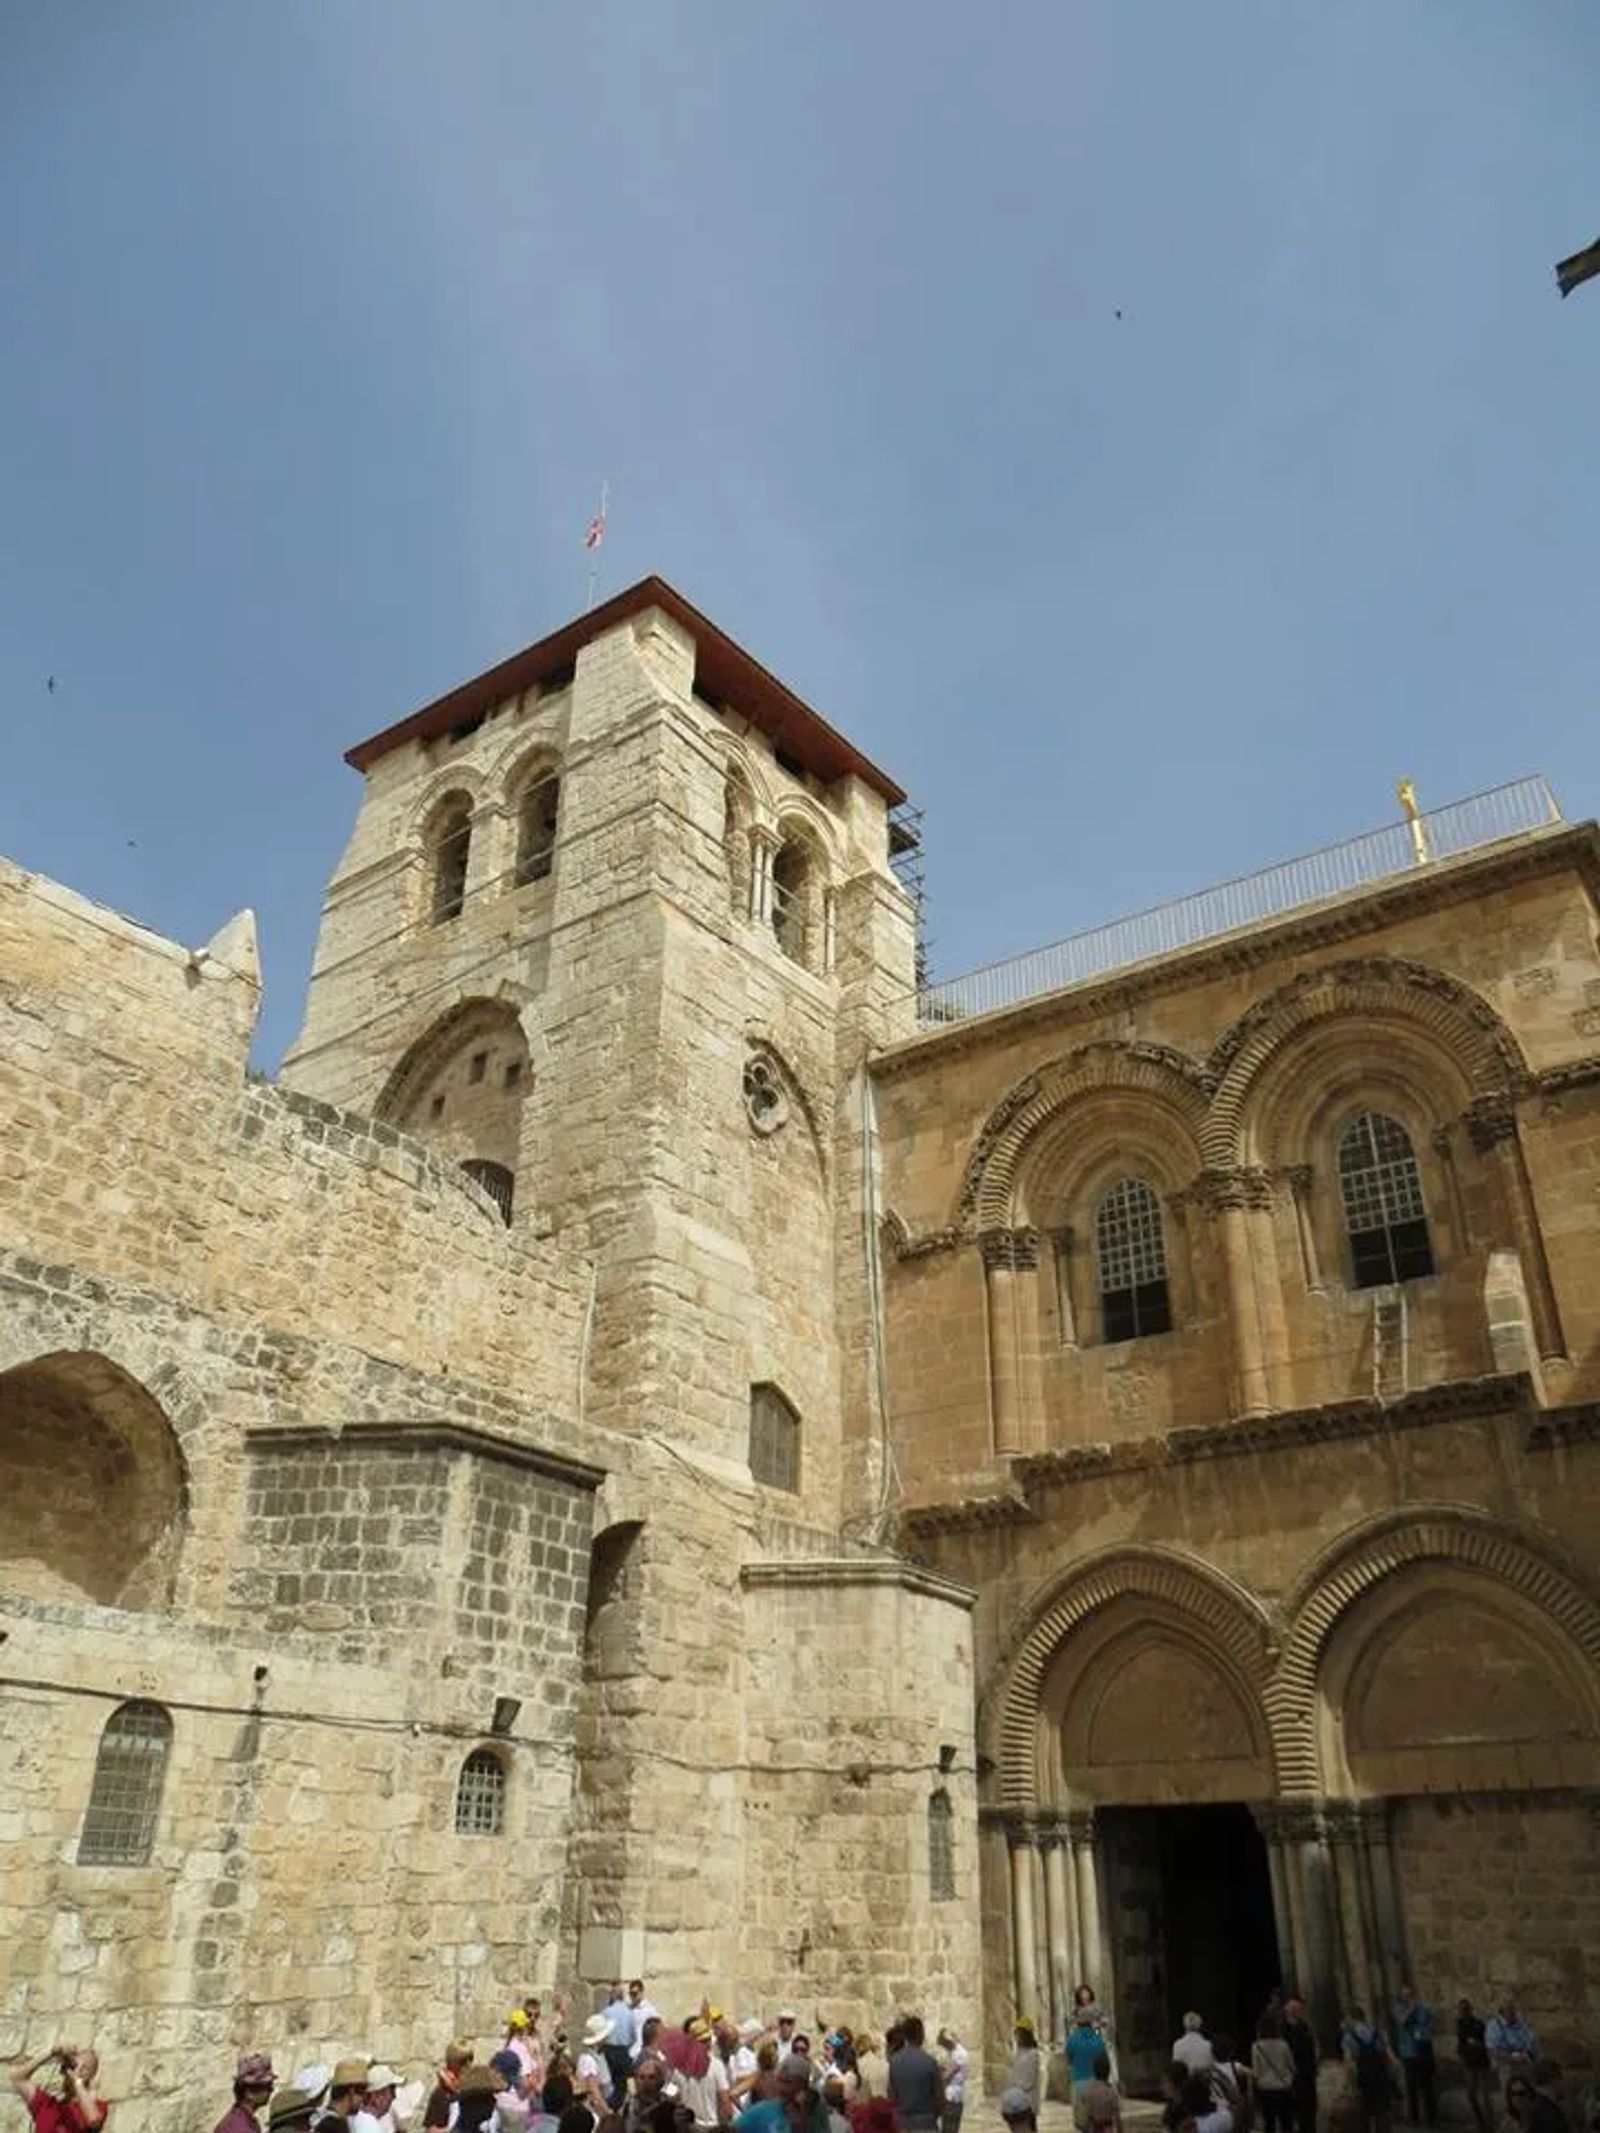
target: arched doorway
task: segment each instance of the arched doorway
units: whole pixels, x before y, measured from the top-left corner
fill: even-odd
[[[1213,2028],[1245,2035],[1283,1967],[1271,1863],[1254,1811],[1274,1794],[1271,1742],[1260,1693],[1268,1659],[1263,1621],[1248,1597],[1194,1561],[1151,1550],[1087,1565],[1036,1611],[1011,1668],[1003,1707],[1001,1788],[1016,1810],[1008,1819],[1013,1930],[1012,2005],[1043,2015],[1058,2038],[1066,2024],[1074,1985],[1086,1981],[1114,2015],[1121,2079],[1134,2093],[1157,2093],[1184,2011],[1197,2006]]]

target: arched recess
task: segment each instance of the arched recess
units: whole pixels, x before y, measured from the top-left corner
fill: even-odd
[[[1160,1620],[1165,1635],[1186,1641],[1192,1652],[1205,1654],[1252,1703],[1260,1695],[1268,1670],[1268,1627],[1265,1613],[1251,1594],[1203,1562],[1169,1549],[1120,1549],[1086,1561],[1043,1589],[1023,1612],[988,1700],[991,1714],[984,1728],[998,1769],[1000,1802],[1007,1807],[1035,1810],[1041,1806],[1041,1780],[1050,1769],[1049,1733],[1055,1717],[1046,1681],[1064,1647],[1082,1625],[1122,1602],[1143,1601],[1146,1621]],[[1128,1625],[1137,1617],[1125,1608]]]
[[[511,880],[518,887],[549,878],[553,870],[560,824],[561,764],[558,752],[547,742],[538,742],[522,754],[511,767],[504,780],[505,812],[512,826]]]
[[[389,1077],[376,1107],[376,1115],[431,1144],[444,1159],[460,1164],[489,1162],[517,1173],[522,1111],[530,1081],[529,1050],[519,1017],[507,1002],[481,997],[462,1002],[445,1014],[409,1047]]]
[[[1148,1119],[1166,1121],[1163,1138],[1198,1151],[1209,1089],[1203,1071],[1187,1054],[1166,1045],[1106,1040],[1082,1046],[1042,1066],[1011,1087],[984,1123],[967,1162],[956,1217],[961,1227],[981,1230],[1015,1227],[1019,1176],[1027,1166],[1046,1172],[1053,1143],[1048,1130],[1055,1117],[1089,1093],[1139,1100]]]
[[[57,1352],[0,1372],[0,1586],[38,1598],[89,1602],[129,1609],[157,1609],[169,1603],[188,1511],[189,1493],[186,1462],[166,1414],[150,1392],[100,1354]]]
[[[1368,1595],[1411,1565],[1437,1564],[1475,1575],[1490,1604],[1497,1590],[1530,1608],[1565,1641],[1560,1660],[1562,1678],[1576,1689],[1586,1683],[1592,1708],[1600,1709],[1600,1602],[1534,1542],[1471,1510],[1441,1505],[1379,1520],[1347,1537],[1309,1573],[1291,1610],[1292,1625],[1264,1695],[1282,1792],[1315,1795],[1344,1774],[1328,1771],[1320,1673],[1335,1626]],[[1519,1606],[1515,1619],[1525,1634],[1529,1617]]]
[[[1388,1031],[1398,1025],[1423,1034],[1432,1044],[1413,1050],[1415,1056],[1452,1061],[1464,1087],[1476,1098],[1514,1092],[1527,1081],[1527,1067],[1514,1037],[1488,1003],[1461,982],[1427,965],[1395,957],[1367,957],[1305,971],[1255,1004],[1220,1038],[1206,1065],[1214,1090],[1202,1137],[1208,1166],[1226,1170],[1248,1159],[1248,1119],[1268,1064],[1303,1030],[1338,1019],[1367,1026],[1369,1048],[1375,1049],[1371,1024]]]
[[[779,946],[790,960],[819,976],[828,972],[832,962],[831,921],[832,842],[819,827],[812,812],[802,812],[791,806],[781,813],[776,826],[776,842],[771,855],[768,888],[770,922]]]

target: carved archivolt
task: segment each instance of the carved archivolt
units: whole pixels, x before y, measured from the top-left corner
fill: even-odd
[[[1527,1083],[1527,1068],[1514,1038],[1488,1004],[1462,983],[1429,966],[1394,957],[1368,957],[1320,967],[1300,974],[1253,1006],[1218,1040],[1205,1067],[1214,1090],[1202,1136],[1208,1165],[1226,1167],[1238,1161],[1243,1149],[1243,1120],[1255,1082],[1270,1059],[1305,1026],[1335,1017],[1402,1018],[1431,1034],[1481,1095],[1518,1089]]]
[[[1008,1227],[1018,1164],[1026,1145],[1049,1119],[1079,1096],[1098,1091],[1137,1092],[1165,1101],[1198,1133],[1205,1115],[1209,1085],[1203,1070],[1186,1053],[1164,1044],[1105,1040],[1084,1045],[1043,1066],[1014,1085],[991,1113],[968,1159],[957,1216],[963,1225],[987,1229]]]
[[[1003,1668],[997,1744],[1002,1805],[1026,1809],[1037,1807],[1037,1728],[1043,1679],[1055,1654],[1077,1626],[1102,1607],[1132,1594],[1156,1601],[1192,1623],[1204,1642],[1218,1648],[1243,1680],[1261,1690],[1271,1657],[1266,1613],[1249,1593],[1206,1564],[1176,1551],[1146,1548],[1115,1551],[1082,1563],[1025,1609],[1012,1656]]]
[[[1419,1515],[1415,1512],[1388,1518],[1345,1538],[1306,1578],[1281,1657],[1264,1693],[1280,1788],[1285,1793],[1315,1794],[1323,1787],[1317,1743],[1317,1676],[1323,1652],[1335,1624],[1360,1597],[1401,1567],[1432,1560],[1468,1567],[1526,1598],[1580,1650],[1590,1666],[1600,1675],[1600,1605],[1567,1572],[1508,1529],[1471,1511],[1442,1508]]]
[[[392,1071],[374,1107],[374,1116],[386,1120],[403,1117],[416,1093],[450,1059],[475,1038],[513,1033],[522,1041],[522,1026],[515,1008],[506,1000],[476,995],[455,1005],[432,1023],[405,1051]]]
[[[1038,1068],[1009,1088],[986,1120],[969,1155],[955,1215],[964,1234],[1012,1226],[1018,1178],[1026,1151],[1051,1119],[1077,1098],[1092,1092],[1145,1094],[1165,1104],[1195,1136],[1205,1171],[1233,1174],[1245,1160],[1245,1121],[1263,1070],[1298,1032],[1322,1020],[1365,1018],[1379,1024],[1402,1019],[1453,1061],[1485,1114],[1531,1087],[1529,1072],[1516,1041],[1494,1010],[1467,986],[1435,968],[1397,957],[1373,956],[1331,963],[1302,973],[1255,1004],[1225,1032],[1203,1064],[1173,1046],[1153,1042],[1099,1041],[1083,1045]]]

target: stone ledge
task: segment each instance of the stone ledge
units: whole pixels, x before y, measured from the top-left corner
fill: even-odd
[[[748,1563],[740,1567],[740,1583],[748,1589],[777,1588],[840,1588],[854,1586],[897,1586],[910,1593],[938,1599],[971,1612],[978,1597],[973,1590],[901,1558],[855,1560],[828,1558]]]
[[[607,1477],[603,1468],[490,1432],[459,1424],[426,1422],[418,1423],[355,1423],[343,1429],[294,1425],[257,1427],[244,1432],[244,1444],[252,1451],[270,1452],[304,1450],[326,1451],[344,1448],[459,1453],[507,1464],[586,1490],[596,1490]]]

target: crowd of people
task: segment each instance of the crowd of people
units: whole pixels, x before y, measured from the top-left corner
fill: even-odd
[[[940,2027],[930,2048],[922,2017],[906,2012],[879,2035],[821,2021],[807,2032],[793,2008],[735,2021],[708,2001],[669,2023],[635,1978],[579,2025],[570,2024],[566,2000],[529,1993],[510,2011],[498,2042],[454,2039],[427,2073],[409,2073],[381,2058],[351,2057],[301,2067],[283,2080],[265,2052],[242,2055],[216,2133],[724,2133],[961,2133],[970,2056],[954,2030]],[[1335,2044],[1347,2078],[1330,2088],[1322,2076],[1322,2054],[1301,1998],[1274,1993],[1258,2019],[1247,2053],[1193,2011],[1172,2043],[1165,2083],[1164,2133],[1320,2133],[1369,2133],[1388,2133],[1401,2102],[1412,2126],[1436,2127],[1439,2103],[1434,2011],[1406,1985],[1383,2022],[1349,2006]],[[1575,2109],[1563,2093],[1563,2077],[1509,1997],[1486,2020],[1463,1998],[1455,2016],[1456,2062],[1477,2133],[1600,2133],[1591,2099]],[[11,2067],[10,2080],[39,2133],[94,2133],[108,2118],[94,2050],[63,2043]],[[1113,2025],[1088,1984],[1078,1986],[1062,2045],[1076,2133],[1124,2133]],[[1036,2133],[1046,2085],[1045,2054],[1033,2022],[1016,2022],[1013,2053],[997,2104],[1006,2133]]]
[[[1388,2133],[1402,2101],[1410,2125],[1433,2129],[1439,2123],[1434,2011],[1407,1984],[1400,1989],[1386,2025],[1357,2004],[1346,2009],[1336,2042],[1346,2079],[1327,2090],[1319,2082],[1323,2056],[1302,1999],[1275,1992],[1263,2010],[1245,2057],[1229,2034],[1209,2031],[1199,2012],[1188,2013],[1172,2046],[1164,2086],[1167,2133],[1318,2133],[1319,2112],[1331,2122],[1327,2133]],[[1455,2010],[1456,2056],[1466,2103],[1478,2133],[1596,2133],[1594,2098],[1568,2099],[1560,2066],[1540,2052],[1539,2038],[1508,1996],[1486,2020],[1463,1997]],[[1112,2028],[1089,1986],[1079,1986],[1063,2044],[1077,2133],[1121,2133],[1121,2111]],[[1036,2117],[1039,2051],[1032,2024],[1017,2024],[1015,2059],[1000,2110],[1015,2133],[1030,2133]]]
[[[231,2104],[216,2122],[215,2133],[555,2133],[714,2133],[733,2125],[743,2133],[960,2133],[969,2053],[952,2029],[941,2028],[930,2051],[921,2016],[906,2012],[879,2035],[818,2021],[813,2035],[792,2008],[735,2022],[708,2001],[674,2023],[661,2016],[639,1979],[613,1986],[605,2005],[574,2030],[564,1998],[529,1993],[509,2013],[499,2042],[453,2039],[435,2066],[419,2076],[380,2058],[350,2056],[300,2067],[284,2079],[268,2053],[250,2050],[236,2062]],[[28,2108],[36,2133],[91,2133],[109,2118],[94,2050],[61,2043],[11,2068],[11,2086]]]

